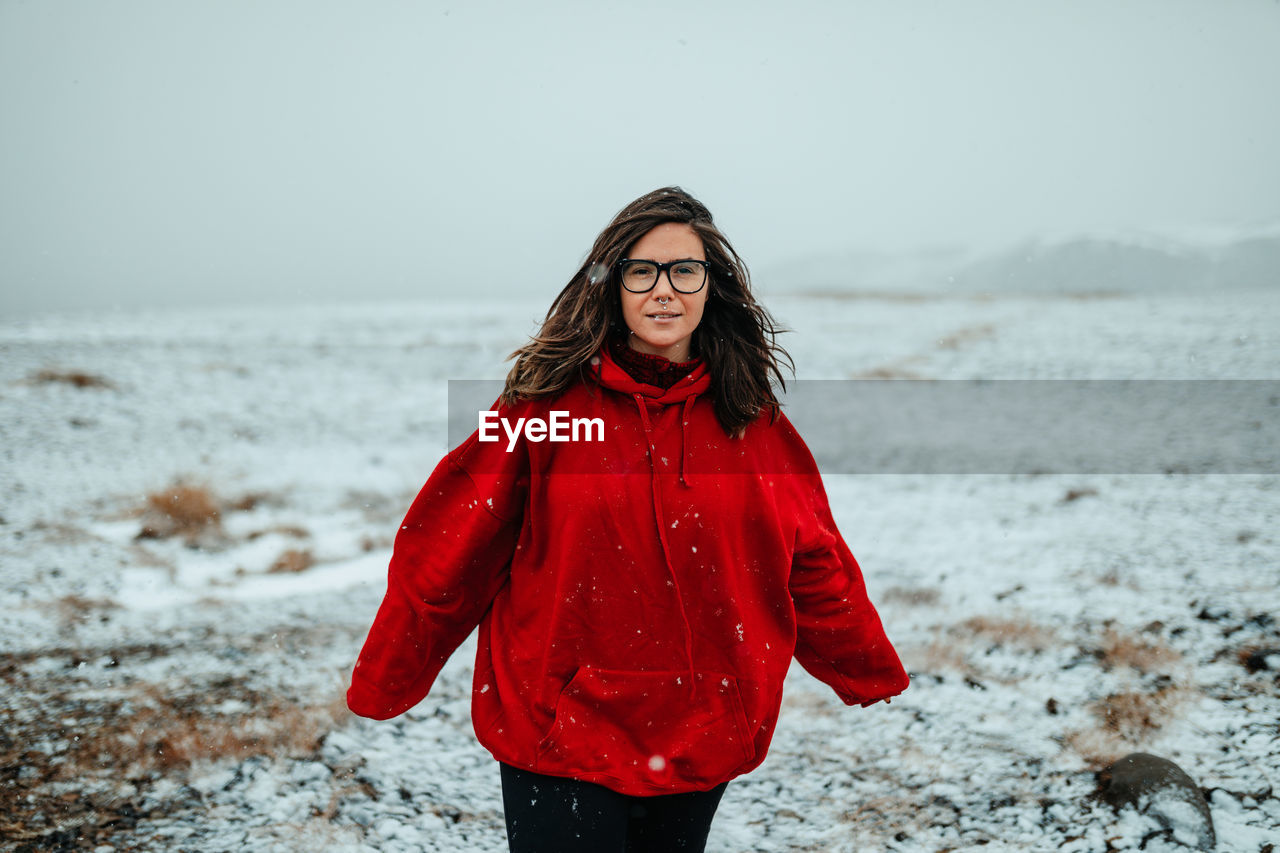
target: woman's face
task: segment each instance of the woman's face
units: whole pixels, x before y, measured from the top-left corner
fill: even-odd
[[[695,294],[682,293],[674,289],[665,269],[652,289],[643,293],[634,293],[619,285],[624,320],[631,333],[627,339],[631,348],[641,352],[660,355],[677,362],[687,360],[690,352],[692,334],[700,322],[711,285],[710,280]],[[627,253],[627,258],[648,260],[664,263],[676,260],[707,260],[701,239],[689,225],[682,223],[664,223],[648,231]]]

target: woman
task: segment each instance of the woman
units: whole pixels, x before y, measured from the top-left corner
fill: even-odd
[[[769,379],[782,380],[773,322],[751,295],[747,270],[700,202],[675,186],[644,195],[623,209],[598,238],[584,265],[555,299],[537,336],[517,352],[497,409],[506,430],[497,442],[480,429],[442,460],[412,505],[395,542],[386,595],[355,668],[347,702],[356,714],[386,720],[422,701],[448,656],[479,625],[472,708],[475,734],[499,761],[511,850],[701,850],[725,784],[763,762],[777,720],[784,677],[793,656],[848,704],[868,705],[901,693],[909,681],[866,594],[859,567],[836,529],[813,457],[777,404]],[[530,424],[555,422],[557,412],[585,428],[566,441]]]

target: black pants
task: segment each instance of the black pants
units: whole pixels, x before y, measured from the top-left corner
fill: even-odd
[[[502,792],[510,853],[641,853],[675,851],[702,853],[716,809],[728,783],[724,783],[708,791],[654,796],[627,796],[595,783],[538,774],[501,763]]]

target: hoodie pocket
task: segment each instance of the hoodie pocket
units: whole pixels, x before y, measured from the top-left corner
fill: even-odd
[[[690,696],[687,672],[643,672],[580,667],[558,698],[553,725],[538,747],[539,767],[564,773],[596,774],[661,787],[675,779],[697,784],[716,784],[756,755],[735,677],[718,673],[698,673],[695,696]]]

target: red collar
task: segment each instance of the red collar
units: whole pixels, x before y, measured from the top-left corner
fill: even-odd
[[[701,364],[701,359],[695,357],[685,362],[674,362],[660,355],[639,352],[628,345],[623,337],[611,337],[608,343],[608,351],[614,362],[622,368],[637,382],[667,390],[689,374]]]

